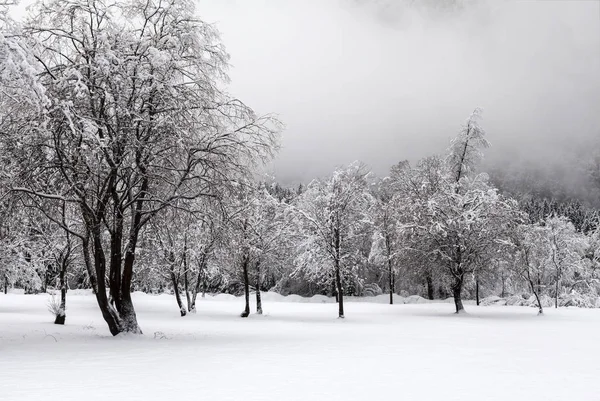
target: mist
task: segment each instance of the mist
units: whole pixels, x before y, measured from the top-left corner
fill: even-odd
[[[334,167],[358,159],[370,165],[377,174],[385,175],[391,165],[405,159],[413,161],[430,154],[442,152],[475,107],[484,108],[483,126],[493,147],[486,154],[488,164],[513,165],[524,162],[541,166],[568,159],[600,135],[600,1],[477,1],[309,0],[261,0],[249,1],[199,0],[199,12],[202,18],[217,25],[231,57],[231,93],[245,101],[260,113],[276,113],[286,126],[282,139],[282,149],[273,166],[274,175],[282,182],[297,182],[328,174]]]

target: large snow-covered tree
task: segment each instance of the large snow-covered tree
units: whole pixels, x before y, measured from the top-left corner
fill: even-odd
[[[112,334],[140,331],[130,293],[140,231],[162,210],[174,207],[178,201],[210,196],[237,176],[247,175],[253,164],[269,156],[275,147],[277,124],[269,117],[257,117],[249,107],[224,93],[228,56],[221,45],[215,28],[197,18],[192,1],[87,1],[54,0],[35,3],[33,14],[24,25],[24,37],[31,46],[39,74],[38,79],[49,102],[44,105],[44,113],[16,113],[9,118],[4,113],[0,130],[22,138],[19,148],[27,152],[27,173],[20,177],[18,190],[35,196],[76,205],[85,228],[77,233],[99,306]]]

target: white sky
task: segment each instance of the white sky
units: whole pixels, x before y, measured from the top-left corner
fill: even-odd
[[[492,160],[543,159],[550,155],[559,155],[584,140],[600,136],[600,0],[456,0],[467,4],[462,12],[442,12],[424,4],[440,4],[441,0],[198,0],[198,13],[204,20],[216,24],[231,55],[230,92],[261,113],[276,112],[287,126],[282,139],[283,148],[274,165],[275,174],[282,182],[295,182],[330,173],[333,167],[359,159],[371,165],[378,174],[385,175],[390,165],[404,159],[414,160],[429,154],[443,151],[473,109],[478,106],[485,108],[483,125],[494,148],[489,155]]]
[[[492,0],[475,2],[459,13],[437,13],[409,6],[408,0],[266,0],[199,0],[199,12],[204,19],[217,25],[231,57],[232,92],[260,112],[277,112],[288,127],[283,136],[283,149],[275,164],[275,172],[280,179],[292,181],[329,173],[334,166],[360,159],[369,164],[380,174],[385,174],[390,165],[402,159],[412,159],[443,150],[476,105],[485,108],[483,124],[495,149],[490,157],[518,153],[553,153],[576,139],[600,136],[600,0],[517,1]]]

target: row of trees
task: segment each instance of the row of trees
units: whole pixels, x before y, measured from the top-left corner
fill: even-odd
[[[1,177],[0,272],[5,288],[16,285],[34,291],[54,286],[62,290],[56,323],[64,323],[67,286],[91,288],[111,333],[141,333],[130,292],[172,290],[181,316],[195,312],[198,293],[213,292],[245,293],[244,318],[250,314],[250,293],[255,292],[258,313],[262,313],[261,291],[269,290],[306,295],[329,294],[337,298],[339,317],[344,317],[344,296],[388,293],[392,304],[396,293],[418,293],[431,299],[453,296],[457,313],[464,311],[462,296],[499,295],[533,294],[541,314],[545,298],[552,296],[556,307],[566,299],[597,299],[597,272],[600,258],[597,214],[563,213],[558,207],[536,214],[536,202],[524,202],[501,194],[477,168],[487,143],[477,108],[467,121],[444,155],[425,158],[412,166],[406,161],[393,166],[388,177],[377,179],[358,161],[295,190],[257,180],[256,169],[276,152],[279,122],[271,116],[257,116],[248,106],[225,93],[227,57],[214,28],[195,17],[192,2],[156,0],[116,2],[55,0],[37,3],[23,27],[10,22],[4,13],[0,45],[0,135]]]

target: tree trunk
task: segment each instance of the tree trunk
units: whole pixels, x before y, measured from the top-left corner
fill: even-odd
[[[429,300],[433,300],[434,298],[434,289],[432,277],[430,272],[427,272],[426,275],[426,279],[427,295]]]
[[[123,224],[123,214],[117,201],[113,211],[114,215],[113,229],[110,236],[110,253],[109,284],[110,302],[117,310],[121,310],[121,281],[123,257],[122,256],[123,234],[124,225]]]
[[[335,265],[336,263],[335,272],[335,278],[337,290],[338,298],[338,309],[339,313],[338,317],[340,318],[344,318],[343,294],[343,289],[340,271],[339,260],[336,260]]]
[[[536,286],[532,280],[530,279],[529,278],[529,282],[533,293],[536,299],[538,306],[538,315],[543,315],[543,307],[542,307],[538,291],[536,291]]]
[[[182,258],[183,258],[184,278],[184,289],[186,297],[186,302],[188,310],[189,311],[191,312],[192,310],[191,300],[189,288],[188,273],[187,247],[187,235],[185,235],[184,238],[184,248]]]
[[[183,304],[179,290],[179,281],[175,271],[175,256],[171,250],[168,257],[170,265],[170,275],[173,287],[173,289],[177,304],[179,308],[181,317],[186,316],[186,309]]]
[[[249,271],[248,273],[249,255],[244,255],[242,264],[243,272],[244,287],[245,297],[245,308],[243,312],[239,315],[244,318],[248,317],[250,313],[249,298]]]
[[[260,288],[261,284],[261,282],[260,261],[257,261],[256,266],[256,294],[257,310],[257,314],[262,314],[263,312],[262,307],[261,292]]]
[[[108,300],[106,292],[106,283],[104,278],[106,273],[106,261],[102,245],[102,238],[100,224],[95,224],[92,228],[92,245],[94,261],[95,275],[98,279],[96,282],[97,287],[96,298],[103,317],[109,327],[111,334],[115,336],[124,331],[121,320],[118,314]],[[84,258],[86,251],[86,247],[84,247]],[[87,257],[89,260],[89,253]]]
[[[389,285],[389,301],[390,305],[393,305],[393,297],[395,285],[395,280],[392,265],[390,258],[388,258],[388,265]]]
[[[6,273],[4,276],[4,294],[6,295],[8,291],[8,276]]]
[[[96,277],[94,273],[94,269],[92,265],[89,245],[90,247],[89,236],[89,232],[87,237],[82,240],[82,252],[87,273],[88,273],[88,278],[94,294],[97,294],[98,290]]]
[[[189,290],[189,286],[188,275],[187,269],[184,268],[184,289],[186,297],[186,304],[188,308],[188,312],[189,310],[191,313],[192,308],[191,301],[191,295]]]
[[[453,294],[456,311],[457,314],[462,313],[464,313],[464,309],[461,296],[463,281],[462,277],[458,278],[455,278],[452,287]]]
[[[476,305],[479,306],[480,304],[479,286],[479,281],[477,277],[476,280]]]
[[[195,287],[192,295],[191,304],[189,308],[191,313],[196,313],[196,303],[197,295],[200,291],[200,287],[204,279],[205,273],[206,258],[206,254],[203,252],[201,259],[197,260],[198,270],[198,274]]]
[[[67,290],[66,281],[66,273],[68,262],[67,260],[62,260],[61,267],[60,276],[59,276],[61,292],[61,300],[59,312],[55,319],[55,324],[59,324],[64,325],[66,318],[66,294]]]
[[[559,308],[558,307],[559,289],[560,282],[560,278],[558,277],[556,278],[555,293],[555,309]]]

